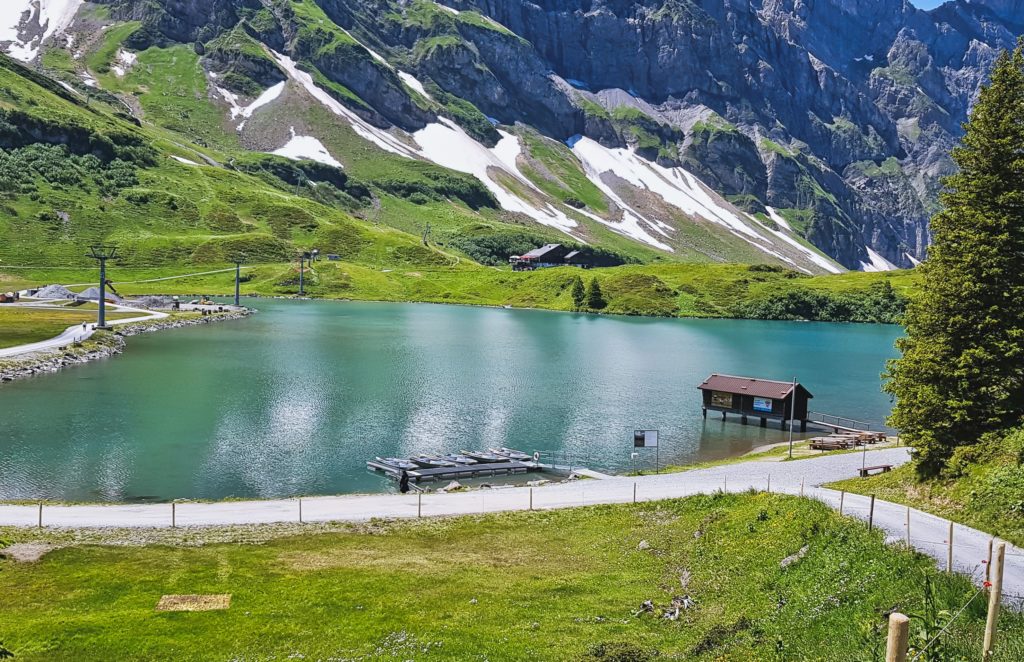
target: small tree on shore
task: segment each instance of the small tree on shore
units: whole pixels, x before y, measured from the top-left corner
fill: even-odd
[[[580,310],[585,302],[586,294],[584,284],[580,276],[574,276],[571,288],[571,295],[574,306],[574,310]]]
[[[966,134],[952,155],[960,171],[946,180],[941,199],[944,209],[932,219],[933,244],[922,268],[923,286],[921,295],[909,306],[905,319],[906,337],[896,343],[903,356],[889,363],[885,389],[897,399],[890,422],[914,448],[919,473],[924,476],[937,475],[957,447],[976,443],[983,435],[1019,424],[1024,416],[1024,38],[1013,53],[1003,53],[996,62],[989,85],[984,87],[965,127]]]
[[[607,304],[599,283],[595,276],[590,282],[586,292],[586,303],[587,307],[593,310],[601,310],[605,308]]]

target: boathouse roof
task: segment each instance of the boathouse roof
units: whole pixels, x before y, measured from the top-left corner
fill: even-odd
[[[787,397],[792,393],[794,386],[793,382],[787,382],[729,375],[713,374],[702,383],[698,388],[702,390],[708,390],[738,394],[745,394],[764,398],[779,399]],[[815,397],[797,382],[796,387],[808,398]]]

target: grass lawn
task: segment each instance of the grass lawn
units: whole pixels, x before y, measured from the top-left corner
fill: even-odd
[[[134,547],[89,545],[56,550],[35,563],[0,562],[0,639],[22,660],[409,659],[492,660],[681,659],[732,660],[880,660],[886,615],[891,608],[917,614],[925,611],[927,577],[934,608],[957,608],[974,592],[966,579],[939,574],[930,560],[902,549],[884,546],[881,535],[812,501],[767,494],[705,496],[655,503],[346,527],[341,531],[253,541],[260,529],[237,529],[237,543],[194,546],[206,535],[202,530],[176,531],[177,543]],[[954,624],[945,641],[956,656],[973,657],[981,642],[983,611],[981,600]],[[161,613],[154,609],[163,594],[231,594],[229,610],[191,613]],[[996,660],[1018,660],[1024,653],[1024,632],[1020,615],[1004,613],[999,625],[1003,643]],[[696,603],[673,621],[661,616],[674,599],[688,596]],[[9,539],[71,534],[0,530]],[[783,568],[780,561],[806,547],[804,556]],[[914,620],[915,641],[925,636],[922,620]],[[646,599],[654,602],[654,613],[637,613]]]
[[[59,335],[70,326],[87,322],[92,323],[96,321],[95,311],[68,309],[45,309],[8,306],[0,306],[0,348],[4,348],[46,340]],[[138,313],[118,313],[110,312],[107,316],[108,320],[125,319],[138,316]]]

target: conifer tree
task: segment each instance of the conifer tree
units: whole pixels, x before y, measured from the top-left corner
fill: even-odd
[[[996,62],[989,85],[984,87],[966,125],[961,145],[952,152],[960,171],[946,179],[941,199],[944,209],[931,220],[933,243],[922,267],[923,292],[909,307],[905,318],[906,336],[896,344],[903,356],[888,365],[886,389],[897,400],[890,422],[914,449],[920,475],[937,475],[957,447],[976,443],[982,435],[1019,424],[1024,416],[1024,38],[1013,53],[1004,52]]]
[[[590,282],[586,294],[586,306],[592,310],[600,310],[606,307],[607,303],[605,299],[599,283],[595,276]]]
[[[584,284],[579,275],[575,275],[573,279],[571,290],[571,294],[574,306],[574,310],[580,310],[585,302],[586,294]]]

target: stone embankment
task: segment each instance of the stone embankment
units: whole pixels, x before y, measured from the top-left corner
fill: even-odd
[[[7,360],[0,360],[0,383],[5,383],[20,379],[59,371],[67,367],[112,357],[123,352],[126,345],[125,337],[165,330],[238,319],[248,316],[253,311],[245,310],[219,313],[197,318],[181,319],[167,318],[150,322],[144,322],[124,325],[111,333],[100,333],[80,345],[71,345],[55,351],[41,352]]]

